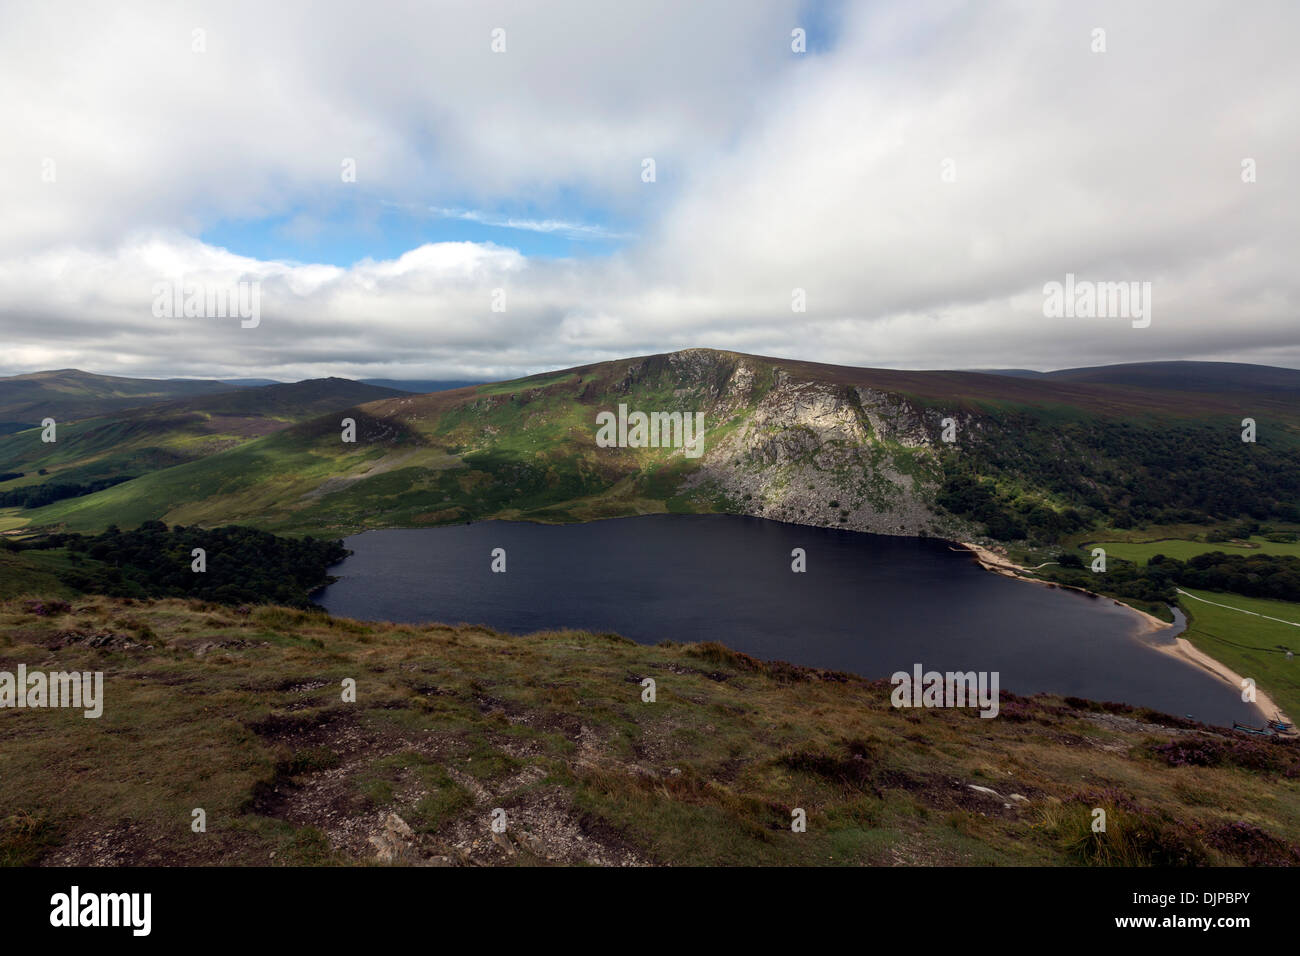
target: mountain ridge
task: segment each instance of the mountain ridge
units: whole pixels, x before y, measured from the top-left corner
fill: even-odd
[[[1188,520],[1228,513],[1292,514],[1300,485],[1300,424],[1294,402],[1261,393],[1249,396],[1249,409],[1261,422],[1260,441],[1245,447],[1239,437],[1243,396],[1187,393],[1090,383],[1048,383],[977,373],[861,369],[703,349],[689,349],[543,372],[520,379],[435,393],[394,395],[356,407],[356,443],[345,443],[337,414],[310,419],[234,449],[32,512],[31,523],[90,530],[119,518],[177,523],[247,522],[273,530],[345,531],[495,518],[567,521],[666,511],[718,511],[879,533],[1050,540],[1103,520]],[[622,403],[649,412],[705,412],[709,430],[703,455],[694,461],[677,448],[597,448],[595,416]],[[953,424],[955,441],[944,441],[945,420]]]
[[[100,375],[76,369],[58,369],[0,378],[0,434],[34,426],[48,416],[60,420],[73,420],[148,405],[158,401],[227,391],[236,387],[215,380],[163,379],[141,379]]]
[[[367,402],[403,393],[335,377],[297,382],[236,388],[156,401],[104,415],[57,423],[56,442],[45,443],[40,429],[30,429],[0,437],[0,473],[23,475],[0,481],[0,489],[7,491],[39,483],[47,475],[50,482],[81,482],[137,476],[205,456],[287,427],[292,423]]]

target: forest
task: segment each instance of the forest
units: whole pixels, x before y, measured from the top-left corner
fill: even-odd
[[[147,521],[135,530],[123,531],[113,525],[101,534],[58,533],[26,541],[5,541],[2,546],[11,552],[62,551],[67,561],[50,563],[62,583],[80,592],[139,598],[190,597],[231,604],[271,603],[310,608],[310,592],[332,581],[326,570],[349,554],[341,541],[283,537],[247,527],[233,525],[212,529],[178,526],[170,528],[161,521]],[[203,549],[205,570],[194,571],[194,549]]]
[[[1076,552],[1067,552],[1059,558],[1059,566],[1041,569],[1040,575],[1055,582],[1149,604],[1173,604],[1176,599],[1175,587],[1234,593],[1253,597],[1300,602],[1300,558],[1274,555],[1242,555],[1211,552],[1183,561],[1156,554],[1144,565],[1110,558],[1105,572],[1093,572]]]
[[[134,476],[124,475],[99,479],[86,483],[58,482],[27,486],[9,491],[0,492],[0,507],[38,508],[56,501],[88,495],[120,483],[131,480]],[[10,477],[21,477],[21,473],[10,473]]]
[[[949,512],[982,523],[990,536],[1004,541],[1023,540],[1051,544],[1076,531],[1100,525],[1123,529],[1143,524],[1210,523],[1241,518],[1300,523],[1300,446],[1262,437],[1257,443],[1241,442],[1238,432],[1217,425],[1166,421],[1137,422],[1104,420],[1055,422],[1048,427],[1025,412],[1001,415],[998,427],[978,429],[976,439],[948,452],[944,460],[944,480],[936,501]]]

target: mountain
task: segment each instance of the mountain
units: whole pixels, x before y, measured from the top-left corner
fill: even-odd
[[[43,443],[40,428],[0,437],[0,473],[23,473],[22,477],[0,482],[0,495],[47,481],[74,485],[141,476],[235,447],[298,422],[367,402],[403,394],[396,391],[336,377],[285,384],[227,389],[212,394],[155,403],[142,407],[58,425],[55,443]]]
[[[204,395],[230,390],[233,386],[217,381],[175,379],[161,380],[128,378],[93,374],[75,369],[63,369],[0,378],[0,435],[34,426],[47,417],[63,422],[146,405],[165,400]]]
[[[401,391],[419,394],[452,390],[486,383],[473,380],[410,380],[388,379],[360,379],[361,382]]]
[[[217,454],[142,475],[124,484],[23,513],[25,523],[87,531],[157,519],[184,524],[246,523],[272,530],[328,533],[495,518],[571,521],[661,511],[741,513],[807,524],[895,534],[1049,541],[1097,525],[1210,520],[1241,515],[1300,522],[1300,408],[1289,395],[1266,392],[1188,392],[1121,384],[1062,381],[967,372],[924,372],[852,368],[702,349],[593,364],[502,383],[381,399],[355,409],[356,442],[344,442],[337,414],[302,422]],[[597,415],[621,406],[646,412],[704,414],[706,434],[699,458],[679,448],[598,447]],[[1258,442],[1241,442],[1241,418],[1257,418]]]
[[[354,405],[394,397],[401,394],[398,390],[342,378],[331,377],[297,382],[245,387],[206,397],[169,402],[155,406],[147,411],[163,415],[193,413],[211,416],[233,416],[284,421],[297,421]]]
[[[1053,381],[1136,386],[1145,388],[1200,392],[1232,393],[1239,392],[1300,392],[1300,370],[1234,363],[1176,361],[1168,362],[1136,363],[1045,372],[1045,377]]]
[[[373,378],[355,380],[361,383],[393,390],[418,394],[448,390],[485,383],[479,380],[416,380]],[[222,380],[226,384],[244,387],[265,385],[284,384],[276,380],[252,378]]]
[[[0,863],[244,863],[368,863],[623,863],[1296,864],[1300,826],[1289,807],[1300,766],[1294,743],[1261,740],[1120,704],[1002,693],[998,721],[950,707],[913,715],[890,706],[890,683],[756,660],[714,644],[641,646],[613,635],[568,631],[506,636],[478,626],[387,625],[241,602],[283,584],[296,553],[320,553],[320,541],[272,551],[237,523],[309,534],[495,518],[570,521],[655,511],[725,511],[886,533],[1048,539],[1099,523],[1201,519],[1244,514],[1300,522],[1300,406],[1285,392],[1170,388],[1034,376],[859,369],[693,348],[427,394],[386,391],[338,379],[243,389],[173,401],[63,426],[53,448],[32,431],[0,439],[0,454],[63,478],[138,469],[130,481],[38,508],[0,511],[2,525],[93,530],[163,519],[245,543],[224,605],[181,598],[120,600],[87,592],[100,580],[140,587],[143,595],[175,593],[157,567],[186,568],[180,534],[157,526],[73,548],[0,546],[0,620],[7,659],[32,667],[104,671],[114,704],[103,715],[113,746],[97,746],[102,722],[67,714],[58,734],[9,733],[0,804],[22,805],[23,815],[0,819]],[[597,416],[633,410],[705,416],[704,447],[601,447]],[[197,843],[181,825],[201,792],[210,819],[234,821],[218,842]],[[501,803],[516,822],[500,841],[479,840],[484,807]],[[159,798],[131,783],[105,804],[96,780],[175,781]],[[640,675],[660,679],[660,706],[640,704]],[[784,841],[794,806],[808,809],[808,832]],[[343,678],[365,688],[356,705],[338,706]],[[1091,840],[1093,810],[1108,812],[1108,841]],[[1239,440],[1245,413],[1258,419],[1258,442]],[[133,836],[110,846],[99,835],[117,826]]]
[[[1180,361],[1132,363],[1067,369],[1046,372],[1022,369],[994,369],[977,371],[987,374],[1062,382],[1131,386],[1147,389],[1175,390],[1191,393],[1217,393],[1250,392],[1257,393],[1300,392],[1300,370],[1236,363]]]

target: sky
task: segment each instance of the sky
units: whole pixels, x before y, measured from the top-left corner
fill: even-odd
[[[900,368],[1056,368],[1152,360],[1218,360],[1300,367],[1299,6],[1293,2],[1176,2],[684,0],[637,4],[598,0],[144,3],[0,2],[0,376],[60,367],[143,377],[347,377],[495,379],[696,346],[851,365]],[[1048,316],[1044,288],[1070,274],[1083,281],[1150,283],[1150,319]],[[257,292],[257,323],[222,314],[174,315],[159,307],[159,289],[239,289]]]

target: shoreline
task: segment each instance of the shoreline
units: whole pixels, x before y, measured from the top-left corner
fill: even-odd
[[[1046,581],[1030,576],[1034,571],[1014,562],[1006,556],[974,542],[944,539],[953,551],[964,550],[973,555],[983,569],[1000,575],[1054,589],[1079,593],[1101,600],[1108,600],[1137,618],[1138,628],[1133,636],[1141,639],[1172,627],[1171,623],[1114,598],[1078,586]],[[1239,692],[1243,678],[1225,664],[1197,648],[1183,637],[1175,637],[1171,643],[1142,642],[1158,651],[1200,668]],[[1254,705],[1264,726],[1276,714],[1282,720],[1295,724],[1262,688],[1256,686],[1256,701]],[[542,524],[567,524],[567,522],[549,522],[525,518],[499,519],[477,519],[479,520]],[[309,600],[334,582],[330,581],[309,593]],[[638,517],[643,515],[622,515],[597,520],[615,520]],[[354,533],[375,530],[393,530],[368,528]],[[1282,734],[1287,738],[1294,734]]]
[[[1137,616],[1142,626],[1135,636],[1143,637],[1174,626],[1153,615],[1118,600],[1080,588],[1023,576],[1031,571],[1015,563],[1005,556],[972,542],[955,542],[974,554],[983,569],[1020,580],[1065,590],[1072,590],[1109,600]],[[1239,691],[1244,678],[1229,667],[1198,648],[1185,638],[1178,636],[1170,643],[1153,643],[1149,645],[1160,652],[1198,667]],[[1255,686],[1256,699],[1253,705],[1260,713],[1265,725],[1277,715],[1277,719],[1294,724],[1291,719],[1262,688]]]
[[[1202,651],[1185,638],[1177,636],[1172,644],[1153,645],[1156,650],[1199,667],[1230,686],[1235,690],[1240,691],[1244,678],[1226,665]],[[1256,685],[1255,692],[1256,699],[1253,705],[1261,714],[1266,722],[1276,718],[1289,723],[1294,723],[1291,719],[1263,689]],[[1293,735],[1284,733],[1285,738]]]

